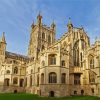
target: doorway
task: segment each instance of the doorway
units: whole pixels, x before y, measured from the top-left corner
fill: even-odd
[[[81,95],[83,95],[84,94],[84,90],[81,90]]]
[[[15,95],[17,92],[17,90],[14,90]]]
[[[49,95],[50,97],[54,97],[54,91],[50,91]]]

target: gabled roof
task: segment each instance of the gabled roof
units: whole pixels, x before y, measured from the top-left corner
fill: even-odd
[[[21,59],[27,60],[31,59],[27,56],[19,54],[6,51],[5,54],[6,57],[16,58]]]

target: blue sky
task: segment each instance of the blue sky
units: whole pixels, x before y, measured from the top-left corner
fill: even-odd
[[[28,45],[31,27],[30,27],[33,21],[36,22],[36,17],[37,15],[40,10],[43,17],[43,23],[49,25],[51,24],[53,20],[55,20],[57,27],[57,29],[56,38],[60,38],[67,30],[67,26],[68,18],[71,17],[72,22],[74,26],[79,27],[82,25],[90,38],[92,43],[95,41],[95,37],[99,37],[97,38],[100,39],[100,0],[0,0],[0,37],[2,34],[2,32],[6,32],[5,33],[7,44],[7,50],[13,52],[24,54],[27,54]]]

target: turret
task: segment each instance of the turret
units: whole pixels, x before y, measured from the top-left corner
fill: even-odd
[[[54,22],[54,20],[51,25],[51,29],[55,31],[56,26]]]
[[[0,42],[0,47],[5,50],[6,50],[6,44],[5,33],[3,32]]]
[[[31,28],[34,28],[35,24],[34,26],[34,20],[31,26]]]
[[[2,37],[0,42],[2,42],[6,44],[5,33],[3,31]]]
[[[53,30],[53,36],[52,37],[54,43],[55,41],[55,39],[56,35],[55,37],[56,33],[56,25],[54,21],[53,21],[51,25],[51,30]]]
[[[67,23],[68,31],[68,32],[72,31],[73,27],[73,25],[70,18],[69,17],[68,25]]]
[[[3,32],[0,42],[0,63],[4,61],[5,57],[6,45],[5,33]]]

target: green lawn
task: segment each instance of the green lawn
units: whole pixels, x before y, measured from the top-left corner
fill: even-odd
[[[71,97],[57,98],[44,97],[40,97],[36,95],[28,94],[0,94],[0,100],[100,100],[100,98],[98,97],[84,96],[75,96]]]

